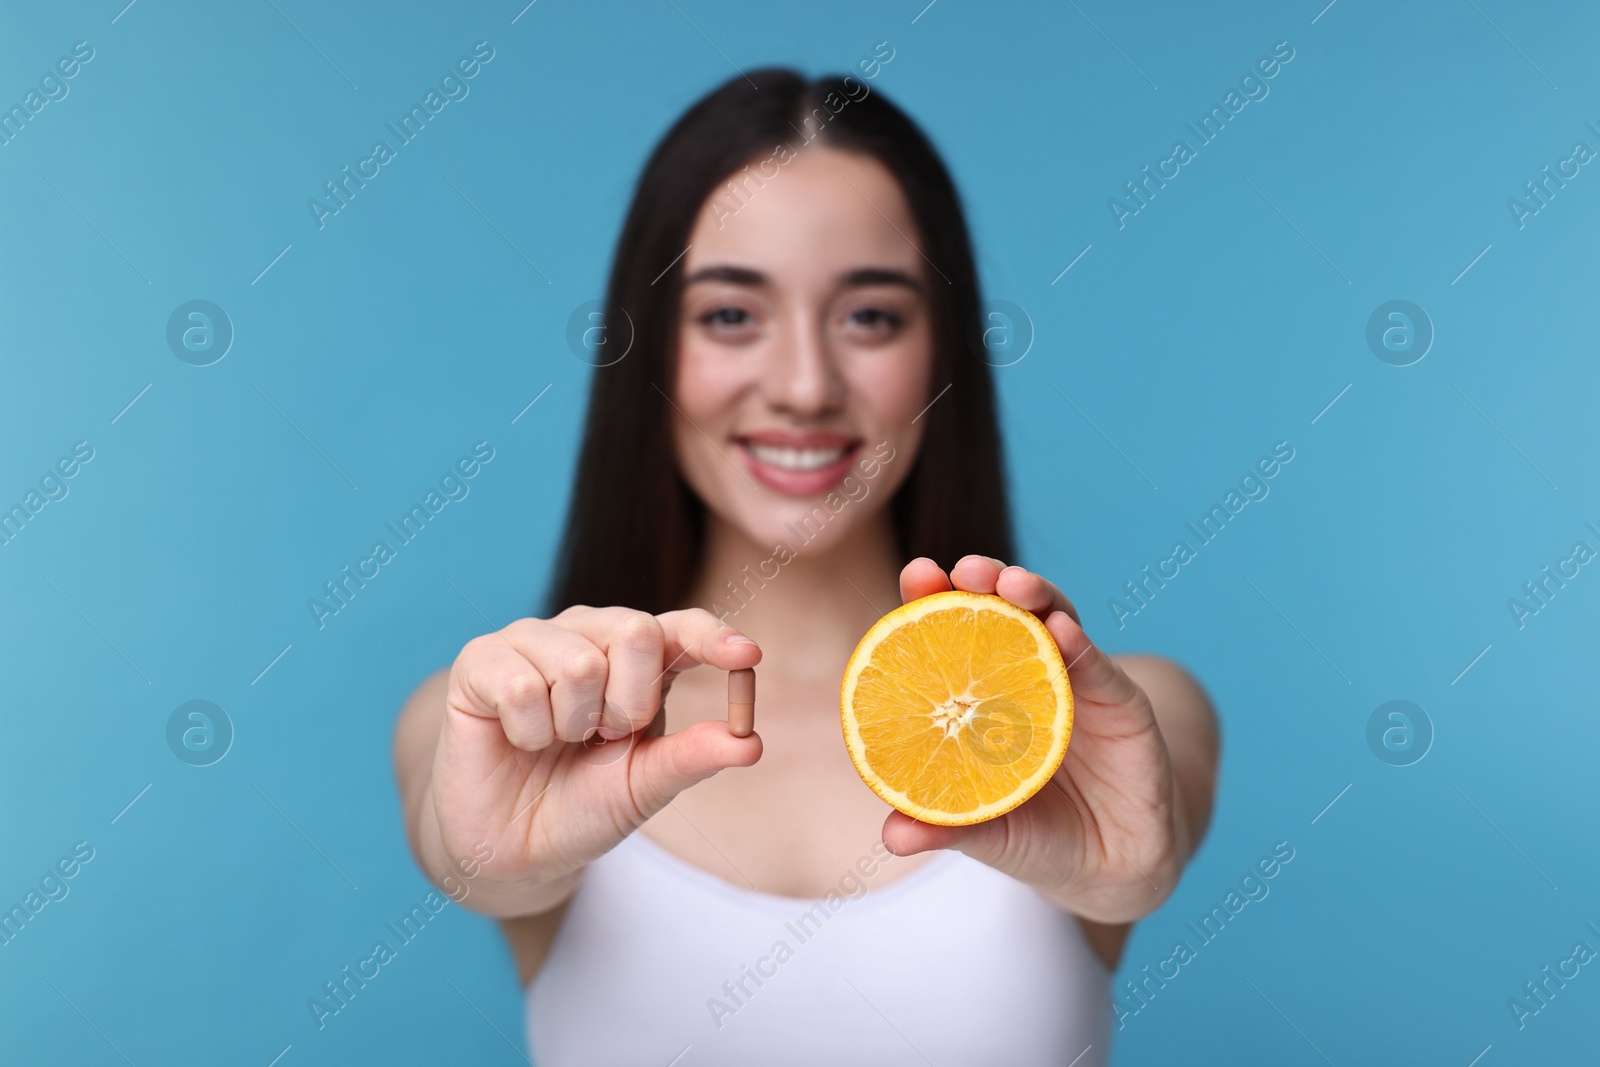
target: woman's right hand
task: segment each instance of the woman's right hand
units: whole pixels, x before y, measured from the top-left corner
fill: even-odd
[[[649,729],[676,674],[702,664],[724,671],[752,667],[762,658],[758,645],[700,608],[655,615],[620,607],[572,606],[550,620],[524,619],[467,643],[450,670],[445,710],[422,810],[421,845],[425,866],[439,882],[464,858],[488,856],[467,885],[472,909],[500,917],[542,913],[571,894],[584,867],[619,843],[685,789],[727,767],[753,765],[763,752],[760,736],[734,737],[720,714],[671,735],[663,734],[664,716]]]

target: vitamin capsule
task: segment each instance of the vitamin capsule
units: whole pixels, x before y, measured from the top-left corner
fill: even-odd
[[[732,671],[728,675],[728,722],[730,733],[738,737],[747,737],[754,731],[755,673],[753,669],[746,668]]]

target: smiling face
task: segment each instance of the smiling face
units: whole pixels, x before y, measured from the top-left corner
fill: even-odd
[[[712,514],[764,547],[783,542],[805,555],[825,550],[880,513],[910,470],[922,433],[916,420],[929,401],[932,346],[926,267],[916,246],[917,228],[898,183],[885,167],[868,156],[812,145],[759,188],[749,185],[740,206],[720,192],[701,207],[682,266],[685,281],[677,329],[678,361],[674,386],[673,441],[679,470]],[[832,495],[853,502],[831,513],[819,537],[802,547],[784,524],[808,517]],[[859,477],[862,463],[893,455],[870,480]]]

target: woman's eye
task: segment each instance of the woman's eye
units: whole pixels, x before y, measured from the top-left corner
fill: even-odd
[[[732,307],[723,307],[713,309],[700,315],[700,323],[711,326],[740,326],[745,325],[752,321],[750,314],[742,308]]]
[[[885,309],[868,307],[851,312],[847,319],[850,324],[880,331],[887,331],[895,329],[902,325],[904,320],[899,314]]]

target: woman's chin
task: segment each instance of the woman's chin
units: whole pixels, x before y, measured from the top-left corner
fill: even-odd
[[[812,559],[827,554],[844,541],[856,517],[832,512],[820,498],[809,507],[784,509],[777,521],[768,520],[745,528],[746,535],[756,544],[766,549],[769,557],[781,566],[798,559]]]

